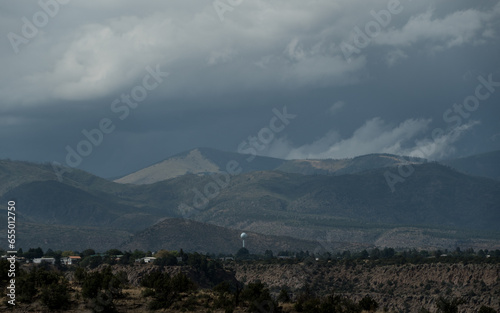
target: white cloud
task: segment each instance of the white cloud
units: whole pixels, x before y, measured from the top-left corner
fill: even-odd
[[[226,49],[212,51],[208,59],[208,65],[215,65],[229,62],[230,61],[234,58],[236,54],[234,50],[233,49],[225,48]]]
[[[109,8],[108,4],[90,1],[93,5],[75,2],[64,6],[43,31],[27,45],[21,46],[21,53],[10,59],[1,58],[0,65],[7,72],[11,69],[13,76],[0,76],[0,97],[16,104],[22,102],[35,105],[53,100],[90,100],[105,96],[113,96],[122,90],[130,88],[142,77],[146,66],[160,64],[164,70],[172,73],[171,89],[183,94],[194,87],[209,93],[214,87],[232,91],[239,88],[297,87],[319,83],[325,85],[346,85],[357,81],[356,73],[365,67],[365,59],[359,58],[349,66],[337,51],[329,49],[334,40],[326,34],[315,32],[331,25],[324,22],[330,17],[326,13],[339,8],[339,4],[324,0],[317,0],[314,6],[306,5],[299,1],[282,1],[271,4],[258,0],[244,3],[227,12],[223,24],[219,19],[210,1],[195,1],[189,4],[166,2],[146,1],[140,6],[134,1],[121,1],[116,10],[99,10],[104,7]],[[6,24],[8,30],[20,32],[16,18]],[[0,53],[13,53],[9,47],[2,47]],[[181,73],[175,81],[175,70]],[[42,59],[35,51],[43,51]]]
[[[298,38],[294,38],[287,46],[284,52],[284,54],[288,56],[291,59],[295,61],[299,61],[304,58],[305,54],[303,50],[302,45],[300,45],[299,40]]]
[[[412,139],[426,130],[431,120],[419,119],[408,119],[397,126],[392,128],[379,118],[373,118],[355,131],[350,138],[345,139],[341,139],[338,133],[334,131],[329,132],[323,137],[309,144],[294,148],[288,142],[288,151],[286,155],[286,159],[305,159],[348,158],[371,153],[397,153],[401,150],[400,147],[408,143]],[[280,149],[270,148],[269,152],[279,151],[284,155],[285,146],[283,140],[276,142]]]
[[[336,101],[328,110],[328,112],[333,115],[340,111],[345,105],[345,102],[343,101]]]
[[[396,49],[389,52],[386,57],[386,62],[389,67],[391,67],[399,63],[403,60],[408,58],[408,56],[404,51],[400,49]]]
[[[499,139],[500,139],[500,133],[496,133],[496,134],[491,135],[489,139],[491,141],[495,141]]]
[[[468,131],[480,122],[472,121],[452,129],[436,138],[430,138],[428,130],[431,119],[408,119],[393,128],[380,118],[372,118],[359,128],[348,139],[342,139],[338,132],[331,130],[321,138],[311,143],[294,148],[292,143],[285,138],[276,139],[263,155],[287,159],[336,159],[349,158],[372,153],[384,153],[425,158],[432,160],[439,160],[451,155],[455,152],[454,144]]]
[[[454,154],[455,150],[454,144],[469,130],[476,125],[481,123],[477,121],[469,121],[471,122],[456,127],[436,138],[428,138],[417,140],[415,146],[405,149],[395,149],[395,154],[419,157],[425,158],[433,160],[438,160]]]
[[[490,21],[498,18],[500,14],[500,4],[497,4],[492,11],[486,12],[473,9],[454,12],[440,19],[434,17],[434,10],[428,10],[424,13],[411,17],[409,21],[401,28],[392,28],[387,31],[382,33],[374,39],[374,43],[381,45],[388,45],[398,47],[406,47],[411,46],[420,42],[424,42],[431,45],[431,50],[441,50],[463,45],[468,44],[475,44],[479,43],[478,38],[491,36],[493,31],[488,26]]]
[[[338,46],[357,24],[364,25],[371,9],[379,10],[387,6],[387,0],[373,0],[368,8],[365,1],[329,0],[314,0],[314,5],[297,0],[275,1],[271,4],[264,0],[246,1],[226,13],[224,24],[220,21],[210,1],[174,2],[144,1],[140,3],[131,0],[98,2],[89,0],[84,2],[71,2],[63,7],[37,37],[21,48],[21,53],[14,55],[10,46],[0,46],[0,66],[3,70],[0,80],[0,98],[8,105],[17,105],[21,102],[35,105],[54,100],[90,100],[106,96],[113,96],[122,90],[131,88],[142,77],[145,66],[159,64],[172,75],[168,87],[154,93],[175,92],[182,97],[188,91],[199,94],[204,93],[275,88],[298,88],[306,86],[340,86],[354,84],[367,79],[369,48],[348,64]],[[397,47],[387,55],[387,63],[392,66],[408,56],[402,49],[421,42],[432,42],[435,49],[471,44],[479,44],[495,35],[494,18],[499,16],[500,4],[487,13],[473,9],[451,13],[443,18],[435,18],[432,11],[419,13],[408,6],[401,14],[412,18],[402,26],[394,20],[389,29],[373,39],[373,43]],[[6,31],[20,32],[20,18],[2,15],[1,24]],[[16,3],[15,15],[40,9],[24,3]],[[8,40],[4,40],[0,45],[8,45]]]

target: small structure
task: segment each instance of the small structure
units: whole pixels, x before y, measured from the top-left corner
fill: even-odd
[[[37,264],[46,263],[55,264],[55,258],[47,258],[43,257],[41,258],[35,258],[33,259],[33,263]]]
[[[244,231],[240,236],[242,240],[242,247],[245,248],[245,240],[248,236]]]
[[[69,257],[65,257],[61,258],[61,263],[66,265],[70,265],[77,264],[80,260],[81,262],[81,257],[79,256],[67,256]]]
[[[152,263],[153,263],[155,259],[156,261],[156,257],[144,257],[142,258],[134,260],[137,262]]]

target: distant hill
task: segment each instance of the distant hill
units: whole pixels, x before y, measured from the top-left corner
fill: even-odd
[[[464,173],[475,176],[479,176],[491,178],[500,181],[500,150],[490,152],[466,157],[453,159],[442,161],[440,163],[450,166]]]
[[[14,199],[18,208],[18,215],[26,222],[48,224],[82,226],[103,226],[134,231],[142,229],[154,223],[157,219],[152,213],[145,209],[139,211],[134,207],[120,203],[119,198],[97,194],[93,194],[82,189],[56,181],[50,180],[46,181],[36,181],[23,184],[7,192],[0,199],[4,203]]]
[[[389,188],[384,176],[386,169],[379,169],[356,174],[336,176],[310,175],[303,175],[275,172],[256,172],[243,174],[235,177],[230,186],[224,190],[196,215],[196,220],[232,227],[243,221],[279,222],[302,226],[327,225],[333,227],[340,226],[370,224],[395,225],[413,225],[497,230],[500,219],[500,182],[495,182],[488,179],[468,176],[436,163],[414,165],[414,173],[398,186],[394,194]],[[200,189],[209,182],[208,178],[193,177],[190,185]]]
[[[97,251],[105,251],[109,249],[117,247],[131,236],[133,233],[127,230],[123,230],[101,226],[92,227],[68,225],[52,224],[34,223],[26,222],[23,217],[20,217],[16,226],[16,247],[25,249],[40,247],[45,251],[50,248],[56,250],[61,250],[82,251],[89,248],[95,249]]]
[[[216,251],[222,253],[236,253],[242,246],[242,242],[240,238],[241,230],[236,230],[190,220],[173,218],[171,219],[166,219],[132,236],[128,241],[121,245],[120,249],[127,250],[141,249],[145,251],[156,251],[161,249],[174,250],[197,251],[203,253],[212,252]],[[277,251],[294,251],[305,250],[313,251],[318,245],[316,242],[297,239],[295,238],[264,235],[252,232],[247,232],[248,236],[245,246],[253,253],[263,253],[267,250]]]
[[[307,175],[320,174],[332,174],[337,175],[358,173],[364,171],[373,169],[397,166],[401,164],[421,164],[426,163],[425,159],[410,157],[405,157],[388,154],[368,154],[370,155],[359,156],[354,158],[342,159],[328,159],[320,160],[316,159],[308,160],[292,160],[286,161],[275,170],[277,170],[289,173],[298,173]]]
[[[237,161],[243,172],[248,172],[258,170],[272,170],[276,168],[285,161],[278,159],[263,157],[257,157],[249,159],[250,156],[236,153],[226,152],[208,148],[198,148],[179,154],[140,170],[115,180],[118,183],[143,184],[149,184],[181,176],[187,174],[199,174],[214,173],[222,171],[226,171],[227,164],[232,161]]]
[[[6,192],[22,184],[37,181],[57,181],[58,179],[51,164],[47,163],[40,164],[22,161],[0,160],[0,196]],[[119,189],[123,190],[123,186],[79,169],[69,169],[64,175],[64,184],[65,184],[88,190],[93,190],[96,192],[104,192],[115,191]]]
[[[56,248],[70,250],[81,250],[91,247],[104,250],[114,247],[128,238],[133,232],[144,229],[156,222],[165,211],[149,207],[123,196],[129,193],[127,185],[114,183],[81,170],[73,169],[69,173],[65,173],[63,182],[59,182],[51,164],[39,164],[21,161],[0,160],[0,200],[3,204],[11,200],[16,201],[16,225],[17,235],[16,242],[19,247],[29,247]],[[0,224],[0,229],[6,232],[7,222]],[[4,211],[7,207],[0,207],[0,212]]]
[[[141,184],[150,184],[188,174],[206,174],[227,171],[227,165],[233,161],[237,162],[243,173],[258,171],[270,171],[275,170],[290,173],[297,173],[307,175],[323,174],[328,175],[335,175],[350,174],[377,168],[395,166],[408,163],[415,164],[425,163],[426,159],[404,157],[387,154],[372,154],[349,159],[301,160],[285,160],[266,157],[246,155],[206,148],[197,148],[171,157],[167,159],[145,168],[115,180],[118,183]]]
[[[193,191],[203,192],[205,187],[214,183],[210,176],[187,175],[149,185],[137,186],[132,196],[139,198],[150,206],[167,208],[172,211],[186,205],[194,209],[188,217],[195,220],[220,226],[278,236],[286,236],[317,241],[334,249],[354,248],[397,243],[399,247],[451,247],[458,245],[464,246],[493,245],[492,241],[478,240],[482,238],[500,240],[497,226],[500,221],[500,183],[484,178],[467,176],[438,163],[414,164],[414,173],[398,186],[393,194],[385,181],[384,173],[389,169],[397,173],[397,168],[382,168],[355,174],[334,176],[328,175],[304,175],[270,171],[245,173],[231,178],[231,183],[202,207],[196,208],[193,201],[200,201],[200,196]]]
[[[248,171],[230,178],[227,185],[218,185],[215,177],[208,175],[187,174],[149,184],[121,184],[112,182],[75,169],[59,182],[50,165],[0,160],[0,202],[15,199],[18,205],[17,222],[23,236],[19,235],[19,242],[57,249],[67,246],[69,239],[76,247],[86,247],[90,242],[104,249],[115,247],[117,242],[123,242],[134,233],[143,241],[130,241],[146,246],[162,242],[160,238],[152,237],[146,241],[146,229],[154,229],[153,234],[164,232],[159,222],[169,218],[169,227],[180,233],[183,227],[175,227],[175,223],[194,230],[172,238],[197,249],[201,247],[203,236],[193,231],[198,227],[214,234],[232,229],[278,237],[276,242],[288,242],[281,237],[291,237],[317,243],[335,249],[355,249],[390,243],[403,247],[452,247],[456,245],[478,247],[490,246],[500,241],[498,226],[500,222],[500,181],[460,173],[447,166],[432,162],[419,164],[422,160],[412,160],[414,172],[397,185],[395,192],[391,192],[383,174],[389,170],[397,174],[397,166],[404,158],[387,155],[369,155],[345,161],[342,166],[326,159],[320,168],[329,163],[328,175],[286,173],[282,171]],[[181,217],[223,227],[227,230],[219,230],[196,224],[184,225],[185,221],[171,219]],[[213,235],[215,247],[230,250],[224,238]],[[273,168],[277,159],[259,159],[263,164],[251,163],[256,168],[266,165]],[[236,155],[244,165],[248,156]],[[211,155],[223,164],[227,159]],[[335,174],[343,169],[354,174]],[[0,227],[0,231],[6,231],[4,222]],[[208,152],[199,152],[207,158]]]

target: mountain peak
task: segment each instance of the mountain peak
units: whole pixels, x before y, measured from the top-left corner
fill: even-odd
[[[247,172],[259,170],[274,170],[282,164],[284,160],[267,157],[255,156],[251,156],[232,152],[228,152],[210,148],[201,147],[186,151],[175,155],[162,161],[118,179],[114,181],[118,183],[143,184],[149,184],[181,176],[187,174],[194,174],[201,175],[225,171],[229,162],[237,162],[242,172]]]
[[[197,148],[184,152],[140,170],[115,180],[118,183],[145,184],[149,184],[164,180],[170,179],[190,173],[196,174],[203,173],[211,173],[218,172],[220,169],[216,164],[203,155],[204,148]]]

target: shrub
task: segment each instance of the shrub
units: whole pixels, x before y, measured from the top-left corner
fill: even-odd
[[[375,300],[368,295],[367,295],[359,301],[359,305],[362,310],[371,311],[376,311],[379,305],[378,304]]]
[[[170,254],[164,257],[158,258],[154,261],[155,266],[156,265],[163,266],[170,266],[177,265],[177,258],[174,256]]]
[[[215,297],[213,308],[216,309],[223,309],[227,312],[233,312],[235,305],[235,295],[233,295],[231,291],[231,286],[229,282],[223,281],[213,288],[213,290],[217,295],[216,299]]]
[[[486,306],[482,305],[479,311],[479,313],[496,313],[498,312],[493,309],[493,308]]]
[[[172,277],[167,273],[162,273],[158,271],[145,276],[141,282],[141,285],[150,289],[142,295],[153,297],[153,300],[148,307],[153,310],[164,308],[169,308],[173,303],[179,299],[179,293],[191,291],[196,289],[195,284],[183,273],[179,273]]]
[[[247,286],[241,293],[241,299],[249,303],[249,312],[280,312],[281,310],[277,303],[273,300],[271,296],[268,288],[260,281],[255,281],[257,282],[249,283]]]
[[[51,271],[47,271],[44,267],[34,267],[30,273],[22,272],[20,276],[16,281],[17,283],[16,287],[17,287],[16,291],[19,302],[32,303],[35,299],[38,292],[38,288],[43,288],[43,287],[58,283],[61,277],[61,275]]]
[[[44,286],[41,291],[41,299],[42,303],[52,310],[65,309],[69,308],[70,304],[70,296],[68,292],[68,284],[64,278],[60,283],[54,282],[49,285]]]
[[[116,310],[113,300],[122,297],[122,288],[126,282],[126,276],[122,272],[115,275],[112,272],[110,267],[106,267],[101,272],[87,273],[83,274],[84,279],[82,285],[82,296],[88,300],[87,307],[97,312],[115,312]]]
[[[449,300],[442,297],[439,297],[436,303],[437,308],[439,313],[458,313],[458,306],[464,303],[463,299],[455,298]]]
[[[287,289],[286,288],[282,288],[278,296],[277,300],[283,303],[287,303],[291,301],[289,293]]]
[[[29,275],[24,275],[17,279],[16,280],[16,296],[18,301],[25,303],[32,303],[37,293],[37,290],[35,286],[35,281],[30,278]]]

